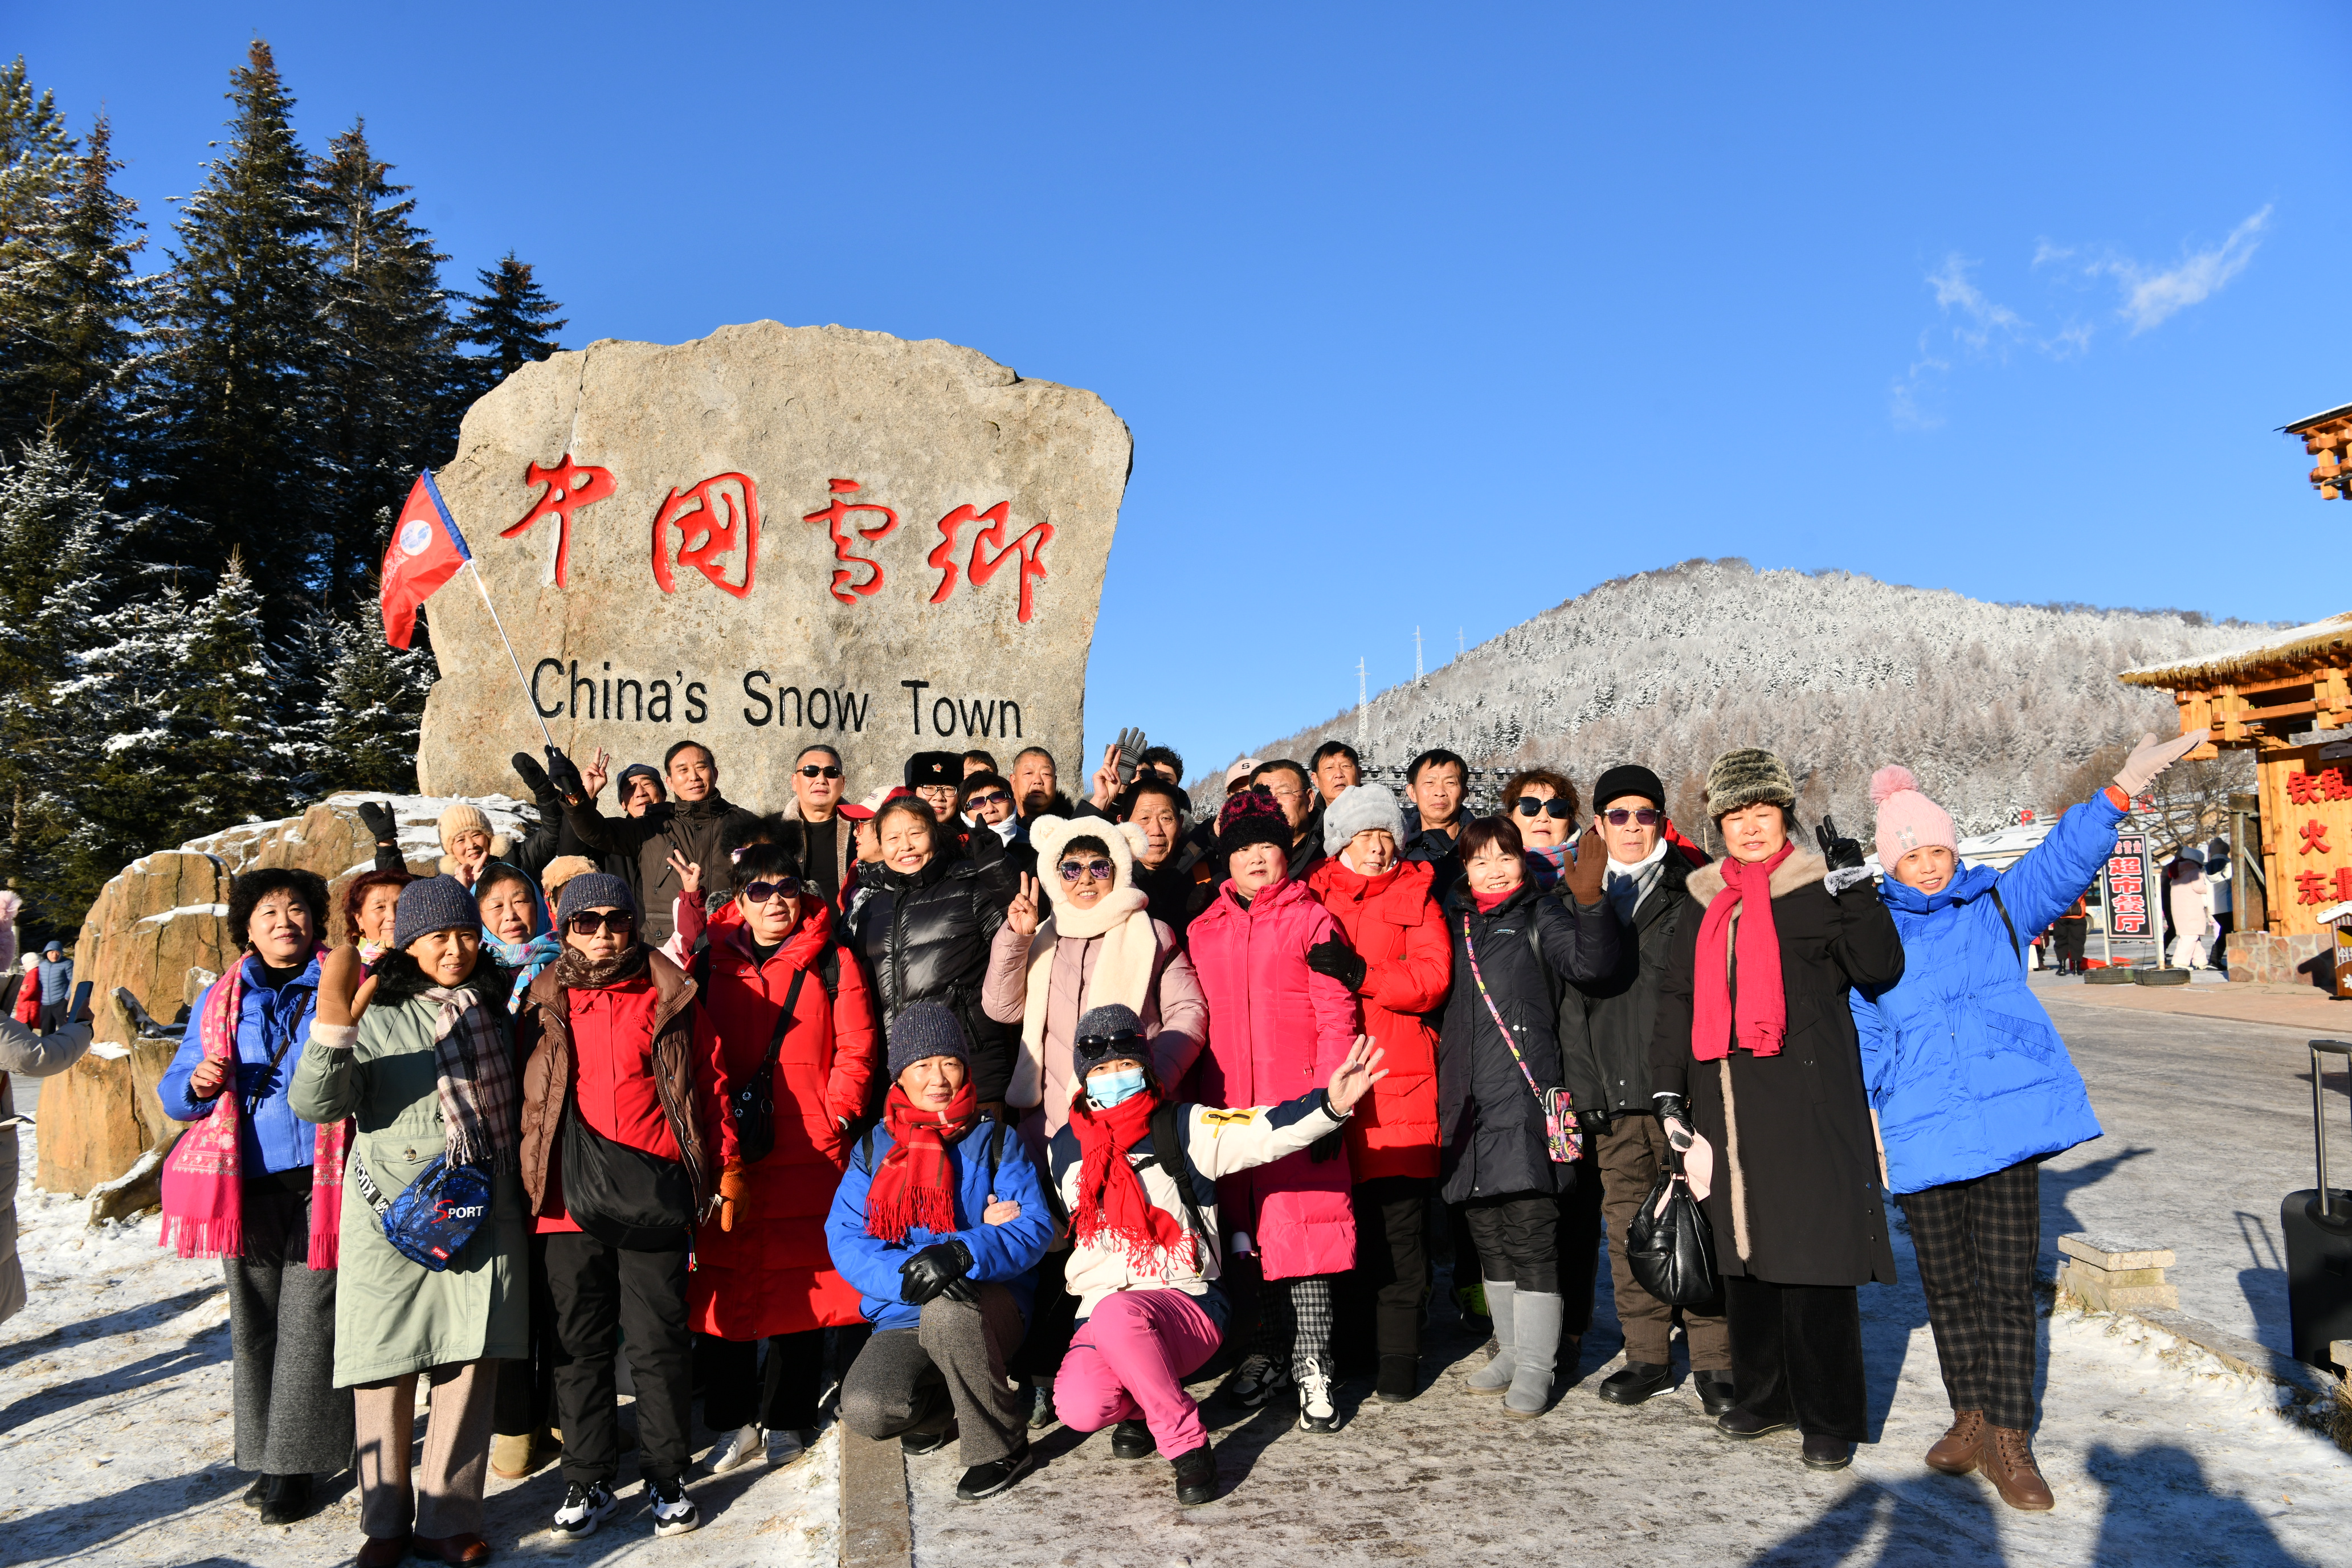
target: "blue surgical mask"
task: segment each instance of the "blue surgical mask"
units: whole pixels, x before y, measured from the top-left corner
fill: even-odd
[[[1130,1066],[1115,1071],[1090,1076],[1087,1084],[1088,1095],[1099,1109],[1108,1109],[1116,1106],[1142,1090],[1145,1085],[1145,1073],[1139,1066]]]

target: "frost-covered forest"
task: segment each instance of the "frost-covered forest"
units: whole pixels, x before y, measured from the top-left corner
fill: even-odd
[[[2176,733],[2176,709],[2168,696],[2120,684],[2116,672],[2136,665],[2244,643],[2250,628],[2187,612],[1994,604],[1840,572],[1757,571],[1743,560],[1696,561],[1607,583],[1465,652],[1424,678],[1373,695],[1360,721],[1352,710],[1255,750],[1254,755],[1306,758],[1327,737],[1356,742],[1370,766],[1398,768],[1424,748],[1447,747],[1482,768],[1548,763],[1584,788],[1609,764],[1645,762],[1668,784],[1672,815],[1697,833],[1706,766],[1716,754],[1739,745],[1765,745],[1790,760],[1809,819],[1825,809],[1868,837],[1867,777],[1882,763],[1903,762],[1969,833],[2002,826],[2019,807],[2061,808],[2088,785],[2086,765],[2145,731]]]
[[[445,288],[442,255],[358,121],[315,150],[297,135],[293,99],[264,41],[228,77],[226,126],[157,252],[133,201],[120,195],[108,120],[72,126],[18,60],[0,72],[0,801],[8,810],[0,875],[26,899],[25,937],[68,936],[103,882],[133,857],[344,788],[412,792],[417,725],[433,666],[425,642],[403,655],[383,644],[374,581],[393,516],[421,465],[447,457],[464,408],[510,372],[557,349],[558,307],[512,254],[478,273],[478,295]],[[212,128],[186,126],[192,164]]]

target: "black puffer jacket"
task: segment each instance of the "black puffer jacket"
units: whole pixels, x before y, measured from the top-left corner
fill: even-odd
[[[936,856],[912,875],[873,865],[865,868],[848,915],[846,945],[861,958],[872,984],[880,1022],[885,1030],[905,1006],[922,1000],[941,1003],[957,1015],[972,1047],[972,1078],[981,1102],[1002,1101],[1009,1083],[1019,1027],[999,1025],[986,1016],[980,1000],[992,945],[1013,893],[1001,859],[982,863],[961,857]]]
[[[588,852],[609,861],[614,856],[633,857],[638,869],[630,880],[638,897],[640,929],[648,946],[659,947],[674,931],[675,899],[683,889],[667,858],[673,851],[703,869],[706,886],[723,879],[713,870],[724,864],[719,843],[731,826],[756,822],[756,816],[714,793],[697,802],[667,801],[653,805],[640,817],[603,816],[592,799],[566,808],[567,822]]]
[[[1657,1006],[1680,917],[1686,904],[1685,887],[1695,868],[1676,847],[1667,846],[1656,881],[1634,910],[1630,931],[1621,923],[1617,965],[1602,979],[1571,984],[1562,994],[1559,1026],[1566,1079],[1580,1112],[1598,1110],[1608,1116],[1653,1111],[1651,1055]]]
[[[1532,1089],[1564,1086],[1557,1029],[1562,980],[1592,980],[1611,973],[1618,961],[1619,928],[1605,902],[1574,907],[1527,882],[1490,914],[1477,911],[1465,880],[1457,881],[1446,902],[1445,919],[1452,938],[1454,982],[1444,1017],[1438,1056],[1442,1198],[1449,1203],[1528,1192],[1552,1194],[1574,1190],[1574,1165],[1553,1164],[1547,1152],[1542,1106]],[[1488,1009],[1487,997],[1513,1029],[1525,1076]]]

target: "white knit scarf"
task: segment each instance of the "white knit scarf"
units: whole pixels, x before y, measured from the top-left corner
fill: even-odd
[[[1055,908],[1033,935],[1028,958],[1021,1052],[1007,1093],[1008,1102],[1020,1107],[1041,1103],[1045,1087],[1045,1038],[1054,963],[1059,941],[1065,938],[1102,942],[1084,1000],[1088,1007],[1119,1002],[1144,1016],[1158,954],[1158,942],[1145,895],[1132,885],[1134,847],[1126,826],[1042,816],[1031,823],[1030,835],[1038,850],[1039,879]],[[1114,868],[1112,888],[1090,909],[1064,901],[1057,867],[1064,843],[1075,837],[1096,837],[1107,844]]]

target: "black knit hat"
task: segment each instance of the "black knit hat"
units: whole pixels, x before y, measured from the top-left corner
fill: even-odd
[[[396,907],[393,945],[403,950],[425,936],[449,930],[478,930],[482,922],[478,906],[473,893],[453,877],[436,876],[415,880],[401,889]]]
[[[905,765],[905,786],[910,789],[933,786],[960,787],[963,777],[962,759],[959,753],[947,752],[924,752],[912,754]]]
[[[1665,808],[1665,793],[1660,778],[1649,768],[1631,763],[1613,766],[1601,774],[1593,787],[1590,799],[1595,811],[1605,810],[1611,803],[1627,796],[1634,796],[1647,800],[1662,813]]]
[[[566,880],[560,894],[556,918],[559,925],[567,923],[575,913],[592,910],[618,909],[637,914],[637,902],[625,879],[604,872],[585,872]]]
[[[889,1025],[887,1061],[889,1075],[894,1080],[916,1062],[936,1057],[950,1057],[970,1066],[970,1048],[960,1022],[949,1008],[936,1002],[917,1002],[904,1008]]]
[[[1220,814],[1217,852],[1221,859],[1226,859],[1244,847],[1259,844],[1271,845],[1287,853],[1296,836],[1272,793],[1262,785],[1251,785],[1236,792],[1226,800]]]
[[[1139,1018],[1131,1008],[1120,1004],[1106,1004],[1090,1008],[1078,1021],[1073,1046],[1073,1067],[1081,1082],[1093,1068],[1109,1060],[1134,1059],[1149,1068],[1150,1058]]]

